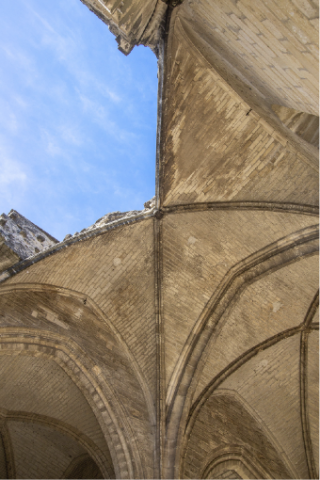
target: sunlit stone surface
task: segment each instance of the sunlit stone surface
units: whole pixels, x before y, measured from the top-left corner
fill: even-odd
[[[319,478],[318,451],[318,138],[318,6],[311,0],[209,0],[162,1],[158,0],[82,0],[107,24],[116,37],[120,50],[128,54],[136,44],[148,45],[159,58],[159,91],[156,196],[140,211],[108,213],[86,229],[56,244],[54,239],[15,212],[0,217],[0,357],[0,477],[10,478]]]

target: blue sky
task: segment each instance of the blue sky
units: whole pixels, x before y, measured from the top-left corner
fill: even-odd
[[[135,48],[127,58],[118,51],[115,39],[106,26],[78,0],[17,0],[0,2],[0,213],[8,213],[12,207],[60,240],[68,233],[73,233],[89,226],[106,213],[117,210],[124,211],[143,208],[143,203],[151,198],[155,191],[155,163],[157,84],[157,59],[149,49],[142,46]]]

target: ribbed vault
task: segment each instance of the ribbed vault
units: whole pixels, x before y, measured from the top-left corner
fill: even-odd
[[[16,257],[4,248],[6,257],[0,282],[0,398],[0,477],[116,478],[318,478],[318,208],[318,103],[316,55],[318,11],[314,1],[226,0],[143,1],[84,0],[114,31],[121,50],[128,54],[135,44],[149,45],[159,57],[159,110],[155,207],[130,218],[123,218],[88,230],[13,266]]]

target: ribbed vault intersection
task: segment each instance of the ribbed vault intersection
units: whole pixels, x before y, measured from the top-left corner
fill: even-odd
[[[183,2],[88,0],[84,2],[116,32],[119,48],[127,54],[137,44],[149,45],[159,57],[159,105],[156,200],[137,215],[106,221],[16,264],[17,258],[6,251],[6,268],[0,275],[0,382],[0,453],[2,478],[101,478],[318,478],[318,251],[317,98],[315,61],[317,12],[314,2],[225,1],[187,0]]]

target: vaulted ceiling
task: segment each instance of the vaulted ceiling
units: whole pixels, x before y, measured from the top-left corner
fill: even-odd
[[[137,44],[149,45],[159,57],[159,104],[156,205],[135,217],[119,219],[88,230],[12,266],[0,273],[0,383],[0,453],[2,478],[87,478],[114,478],[318,478],[318,181],[318,9],[312,0],[236,0],[188,0],[164,3],[156,0],[84,0],[116,33],[119,46],[126,54]]]

